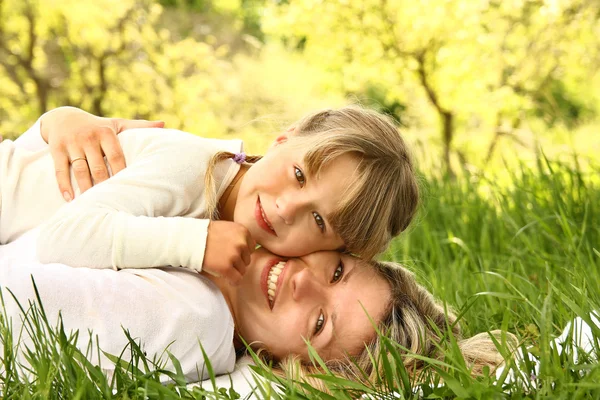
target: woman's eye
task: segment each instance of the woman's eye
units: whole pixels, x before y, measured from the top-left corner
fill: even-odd
[[[325,319],[323,313],[320,313],[316,323],[314,334],[316,334],[320,332],[324,325]]]
[[[334,283],[340,280],[342,277],[344,273],[344,265],[342,261],[340,261],[340,262],[336,268],[333,275],[332,280],[331,282]]]
[[[312,212],[314,218],[317,225],[321,231],[324,231],[325,229],[325,223],[322,217],[316,212]]]
[[[294,167],[294,173],[297,180],[300,184],[301,188],[302,187],[304,186],[306,182],[304,174],[298,167]]]

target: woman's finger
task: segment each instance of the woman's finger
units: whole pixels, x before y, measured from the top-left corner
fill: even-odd
[[[74,198],[74,193],[71,182],[69,157],[65,148],[61,146],[50,146],[50,152],[51,152],[54,164],[55,174],[58,184],[60,192],[67,203]]]
[[[85,154],[73,153],[70,152],[70,159],[71,167],[80,191],[82,193],[92,187],[92,182],[89,168]]]
[[[103,136],[100,144],[103,152],[110,167],[111,171],[113,175],[122,170],[126,167],[126,163],[122,148],[118,139],[116,135],[105,135]]]
[[[87,160],[88,167],[93,180],[93,184],[97,184],[109,178],[109,173],[106,165],[104,161],[104,154],[103,154],[99,143],[89,143],[85,149],[85,153]],[[83,189],[81,192],[83,193]]]
[[[129,129],[138,128],[164,128],[165,124],[164,121],[157,121],[137,120],[133,120],[117,118],[113,118],[112,121],[115,127],[116,132],[120,133],[125,130]]]

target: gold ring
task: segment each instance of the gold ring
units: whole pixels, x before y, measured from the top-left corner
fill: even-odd
[[[73,159],[69,162],[72,164],[76,161],[81,160],[83,160],[87,162],[87,161],[86,157],[77,157]]]

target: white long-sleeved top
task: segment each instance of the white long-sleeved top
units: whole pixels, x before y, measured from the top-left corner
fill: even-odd
[[[12,322],[14,344],[20,338],[19,362],[25,366],[29,365],[23,354],[26,346],[33,348],[32,338],[23,326],[21,311],[13,297],[27,310],[29,302],[37,303],[32,283],[33,277],[50,325],[56,327],[60,313],[67,334],[79,330],[76,345],[93,365],[101,365],[106,372],[114,370],[114,364],[103,354],[98,354],[96,342],[103,351],[116,356],[120,355],[129,343],[122,329],[127,329],[132,337],[141,344],[149,359],[162,356],[168,369],[175,370],[166,353],[165,348],[180,361],[183,372],[188,380],[192,382],[208,378],[200,343],[201,343],[216,374],[231,372],[235,365],[235,352],[233,344],[234,322],[223,295],[211,281],[197,273],[182,268],[126,269],[118,271],[107,269],[72,268],[61,264],[40,264],[31,249],[35,248],[38,230],[34,229],[8,245],[0,246],[0,292],[4,299],[6,313],[0,307],[0,314]],[[130,354],[126,349],[122,359],[127,362]],[[0,343],[0,353],[7,342],[5,337]],[[89,346],[92,337],[94,345]]]
[[[111,268],[144,268],[160,266],[182,266],[199,271],[202,265],[209,221],[205,207],[204,178],[208,162],[214,154],[220,151],[239,152],[243,146],[240,140],[206,139],[175,130],[161,129],[133,129],[120,133],[119,138],[128,167],[106,181],[95,186],[69,203],[65,203],[57,187],[52,160],[47,146],[35,151],[42,143],[39,120],[26,134],[18,147],[11,141],[0,142],[0,244],[11,242],[28,230],[45,222],[40,232],[37,250],[39,261],[48,263],[57,262],[76,267]],[[223,193],[239,170],[239,166],[229,159],[216,165],[214,176],[218,198]]]

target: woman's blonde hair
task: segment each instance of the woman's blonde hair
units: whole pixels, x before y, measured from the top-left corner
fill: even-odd
[[[391,240],[407,228],[415,215],[419,202],[419,187],[412,158],[405,143],[392,119],[378,112],[358,106],[349,106],[338,109],[323,110],[308,115],[289,127],[290,135],[286,144],[305,151],[305,163],[309,173],[317,175],[322,168],[342,155],[350,155],[358,161],[357,171],[347,171],[357,176],[355,183],[346,189],[341,201],[329,218],[334,230],[343,240],[347,251],[360,255],[364,259],[369,259],[385,249]],[[213,217],[217,206],[212,171],[217,162],[233,156],[228,153],[221,153],[213,157],[206,174],[207,208]]]
[[[439,349],[443,346],[450,331],[457,342],[465,361],[473,376],[481,376],[486,365],[492,372],[505,361],[488,333],[481,333],[466,339],[461,338],[461,330],[455,315],[441,304],[422,286],[417,283],[412,273],[399,264],[383,262],[371,262],[370,265],[390,284],[392,299],[388,310],[381,321],[376,321],[379,332],[407,350],[403,360],[404,368],[417,384],[424,378],[423,374],[427,364],[413,354],[433,359],[440,359],[445,356]],[[349,380],[361,382],[372,387],[386,374],[380,361],[382,357],[389,357],[383,344],[381,336],[377,335],[359,354],[349,354],[347,359],[326,362],[328,369],[338,376]],[[278,362],[279,374],[301,381],[305,381],[322,390],[326,390],[326,385],[318,379],[309,376],[325,372],[315,363],[301,362],[298,357],[291,356]],[[516,347],[516,338],[511,333],[505,333],[505,337],[511,347]],[[500,331],[490,332],[500,343],[501,339]]]

